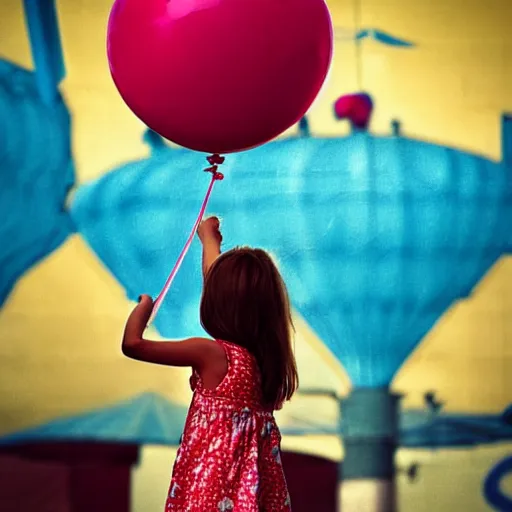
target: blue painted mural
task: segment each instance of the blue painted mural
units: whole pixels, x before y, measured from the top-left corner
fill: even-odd
[[[57,87],[65,74],[53,0],[43,2],[26,2],[26,15],[34,55],[35,71],[29,71],[5,60],[0,60],[0,216],[0,307],[4,302],[16,281],[27,269],[59,247],[72,231],[73,226],[65,209],[66,196],[74,183],[74,167],[71,151],[70,115]]]
[[[106,407],[85,412],[81,414],[58,419],[34,427],[1,437],[0,446],[61,440],[116,442],[125,442],[137,444],[162,445],[175,446],[179,444],[187,413],[187,407],[176,404],[157,393],[147,392],[128,400],[111,404]],[[421,449],[440,449],[470,447],[477,445],[486,445],[506,441],[512,441],[512,425],[506,423],[501,415],[439,413],[433,414],[430,410],[410,409],[401,412],[399,426],[399,445],[404,448]],[[297,408],[288,422],[280,428],[282,434],[293,436],[316,435],[338,436],[339,428],[337,419],[317,414],[312,416],[309,407]],[[509,470],[501,471],[501,466],[495,470],[500,477]]]
[[[157,393],[147,392],[128,400],[99,409],[87,411],[79,415],[62,418],[0,438],[0,445],[16,445],[20,444],[56,441],[79,441],[114,442],[140,444],[167,445],[175,446],[179,444],[188,408],[173,403]]]
[[[512,511],[512,498],[506,495],[501,487],[501,483],[506,477],[512,473],[512,456],[502,460],[491,469],[484,482],[483,489],[484,496],[489,504],[496,510],[500,512],[508,512]]]
[[[276,141],[254,150],[228,157],[223,169],[226,179],[216,186],[209,212],[221,216],[226,249],[241,243],[267,248],[274,254],[288,283],[293,304],[345,368],[356,388],[387,388],[404,361],[452,303],[467,296],[500,256],[512,252],[512,117],[502,116],[503,159],[497,162],[455,149],[401,136],[399,123],[393,122],[390,136],[377,136],[367,132],[373,99],[358,93],[340,103],[335,115],[352,123],[353,133],[346,137],[312,138],[306,117],[299,124],[300,137]],[[79,232],[133,301],[142,291],[156,296],[182,247],[208,184],[202,156],[183,149],[170,149],[158,135],[148,130],[144,135],[151,156],[126,164],[79,188],[67,207],[68,193],[75,183],[70,115],[58,88],[65,72],[53,0],[37,2],[24,1],[35,67],[33,72],[0,59],[0,216],[0,307],[17,281],[31,266],[61,245],[71,232]],[[36,439],[115,439],[125,442],[175,444],[186,412],[150,393],[107,410],[62,420],[3,439],[7,443]],[[509,424],[494,416],[440,415],[426,418],[422,411],[400,415],[399,445],[412,447],[467,446],[512,438]],[[196,240],[155,323],[162,336],[173,338],[202,334],[197,312],[201,289],[200,248]],[[492,471],[483,488],[488,502],[506,511],[511,501],[495,490],[510,464],[509,458]],[[415,45],[378,30],[363,29],[350,36],[357,42],[368,38],[387,45],[407,48]],[[302,435],[314,430],[339,434],[339,425],[312,426],[298,422],[283,433]],[[138,427],[129,433],[119,427],[128,419]],[[358,102],[361,119],[354,118],[352,101]]]

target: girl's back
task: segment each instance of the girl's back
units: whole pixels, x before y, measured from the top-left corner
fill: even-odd
[[[257,361],[247,350],[235,344],[223,341],[216,341],[225,349],[228,370],[220,384],[213,389],[206,389],[197,371],[192,372],[191,384],[194,394],[173,471],[173,475],[165,510],[196,512],[225,511],[256,512],[261,510],[276,512],[290,510],[290,503],[280,457],[280,443],[281,437],[272,412],[262,404],[261,379]]]

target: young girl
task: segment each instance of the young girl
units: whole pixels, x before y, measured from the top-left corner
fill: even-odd
[[[127,321],[122,347],[125,356],[144,361],[168,365],[192,367],[191,387],[194,393],[176,460],[165,510],[184,512],[279,512],[292,510],[280,458],[280,434],[272,412],[280,408],[285,400],[289,400],[298,386],[298,377],[290,340],[291,316],[286,288],[278,271],[269,256],[263,250],[244,248],[235,249],[221,255],[221,237],[218,218],[209,218],[200,225],[198,234],[203,246],[203,264],[204,286],[200,309],[201,324],[212,339],[192,338],[176,342],[154,342],[142,338],[154,304],[149,296],[143,296]]]

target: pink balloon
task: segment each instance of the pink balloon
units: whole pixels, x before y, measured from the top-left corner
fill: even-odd
[[[107,51],[112,77],[126,104],[145,124],[164,137],[182,146],[199,151],[224,154],[256,147],[274,138],[294,124],[305,114],[319,92],[326,77],[332,57],[332,26],[325,0],[116,0],[111,12],[108,26]]]

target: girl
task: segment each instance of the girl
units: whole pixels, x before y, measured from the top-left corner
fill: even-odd
[[[280,408],[285,400],[289,400],[298,386],[298,377],[290,340],[291,316],[286,288],[278,271],[267,253],[258,249],[240,248],[221,254],[221,237],[218,218],[210,218],[202,223],[197,231],[203,247],[203,266],[204,286],[200,309],[201,322],[205,330],[213,339],[191,338],[177,342],[156,342],[145,340],[142,336],[154,305],[151,298],[143,295],[127,321],[122,346],[123,353],[130,358],[167,365],[192,367],[191,387],[194,393],[176,460],[165,510],[184,512],[279,512],[292,510],[280,458],[280,434],[272,412]]]

